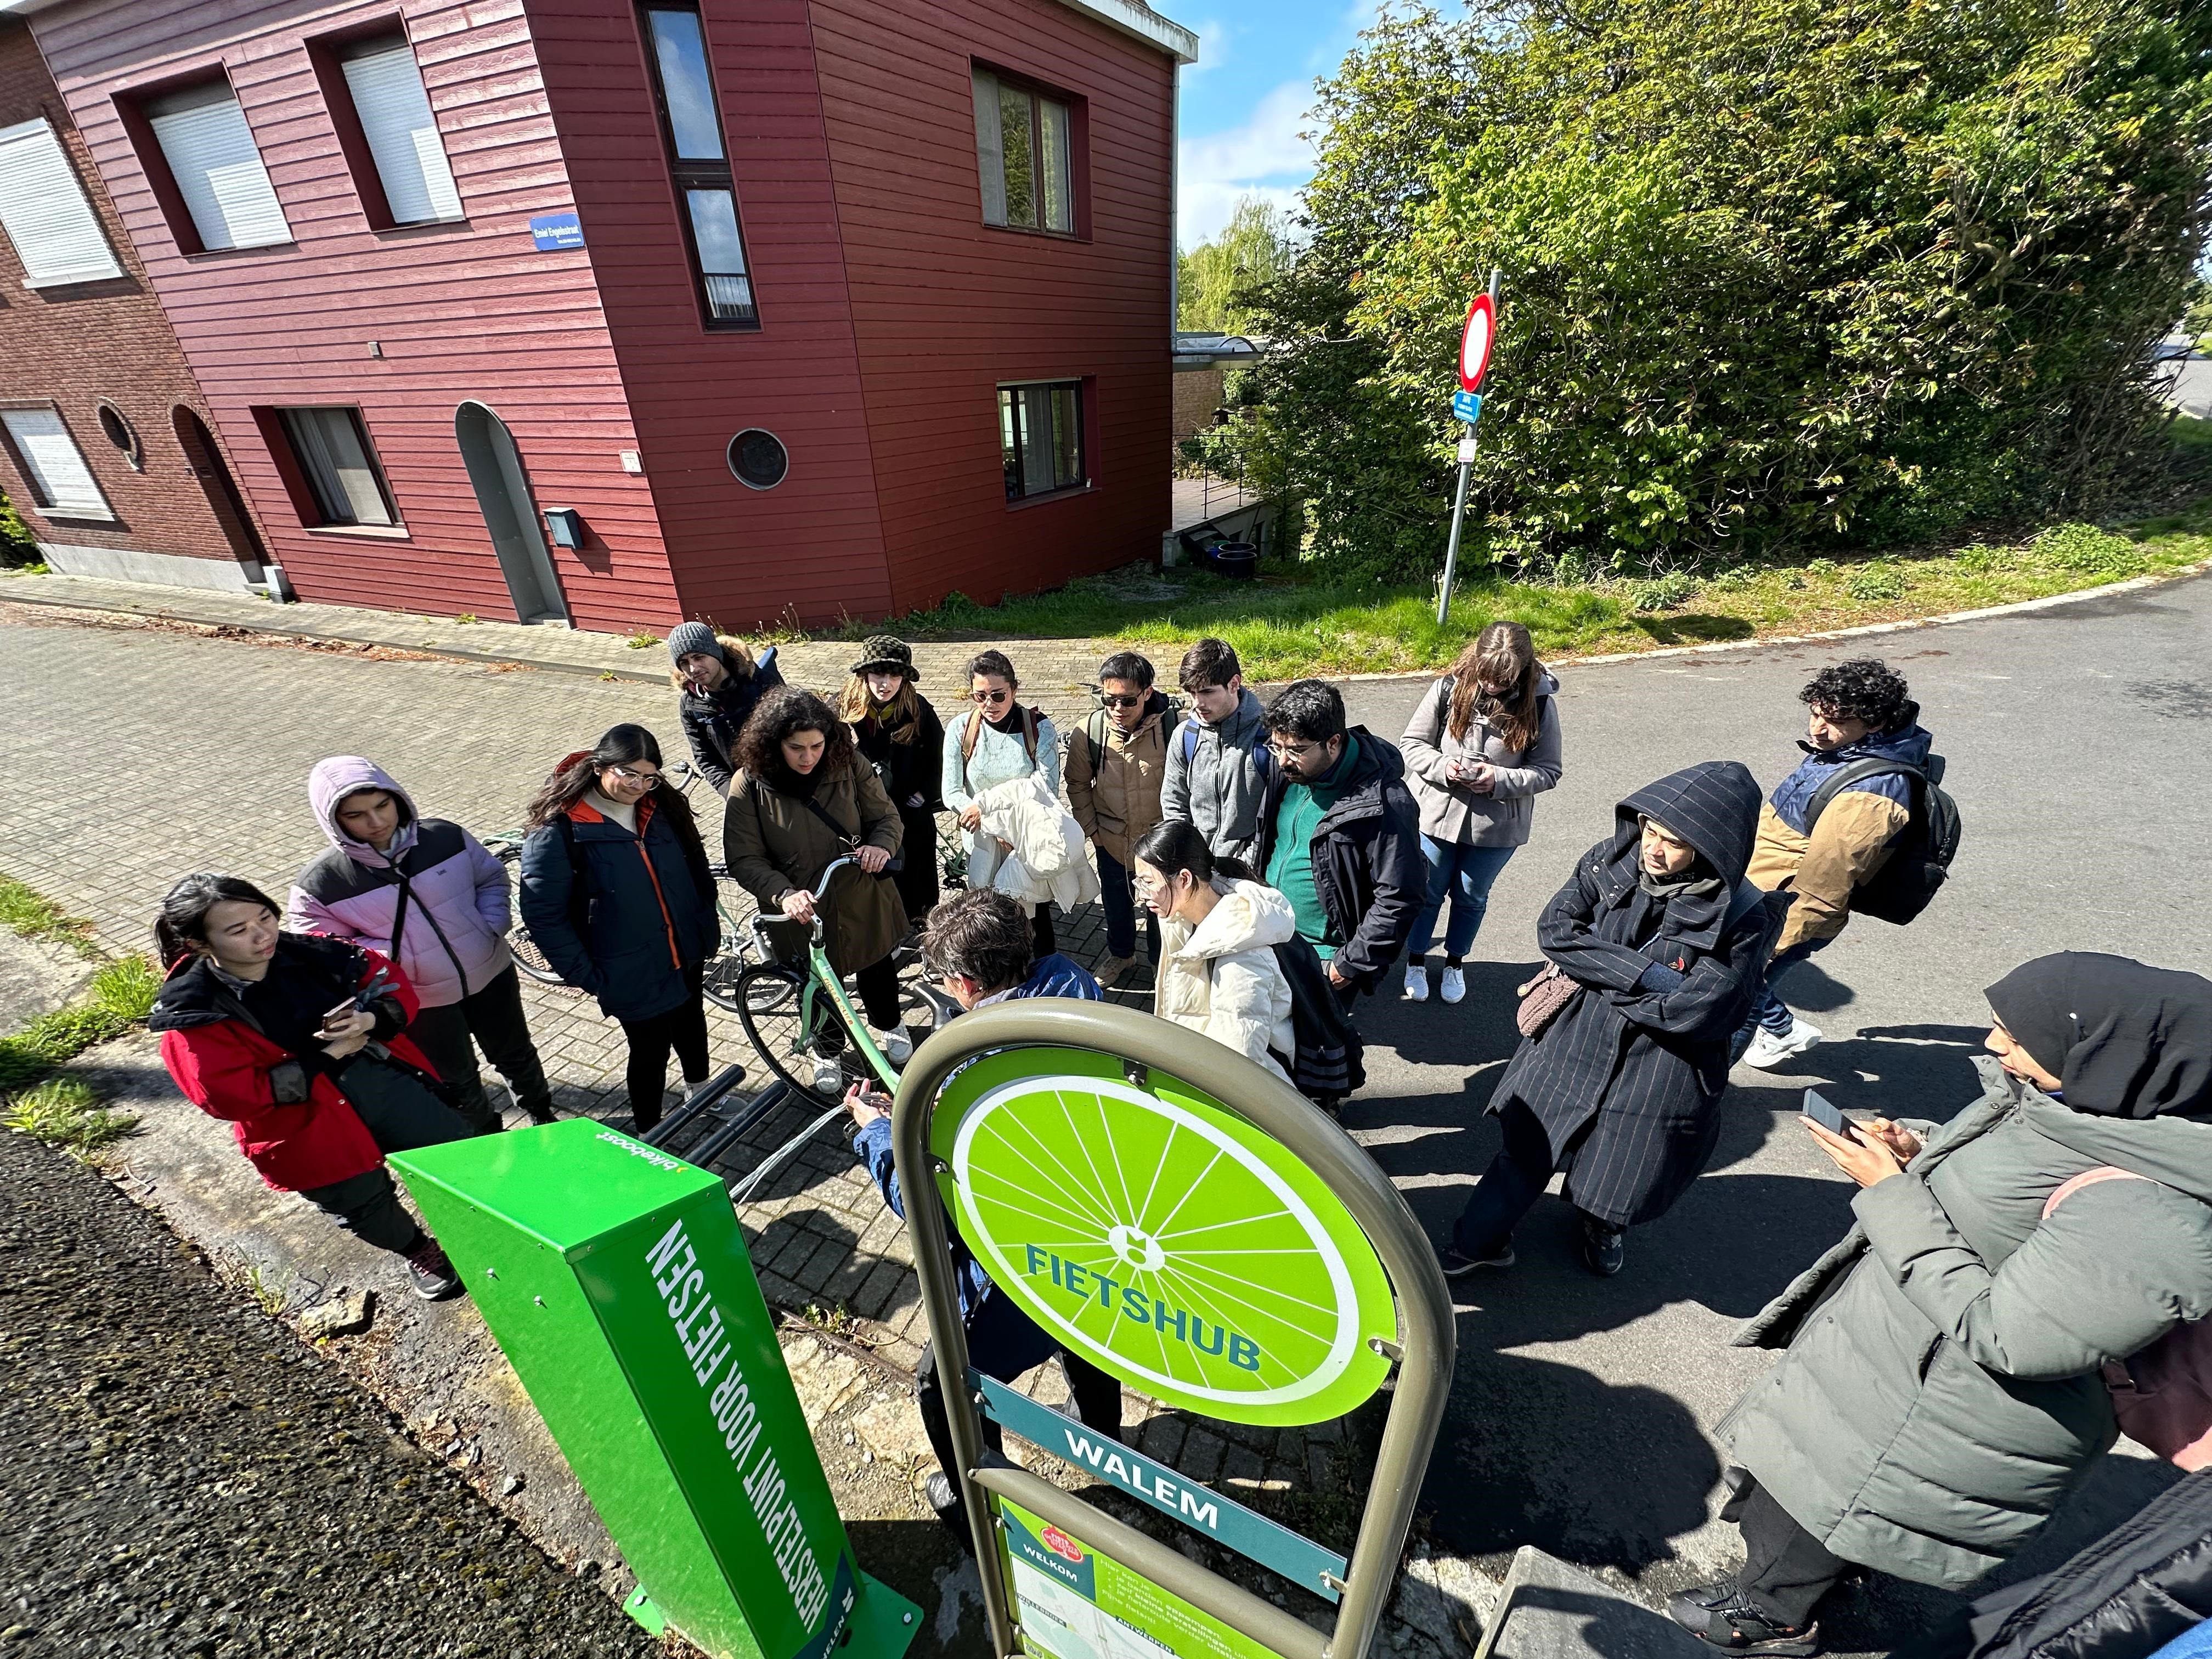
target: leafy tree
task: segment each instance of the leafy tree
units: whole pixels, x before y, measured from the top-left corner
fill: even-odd
[[[1340,568],[1405,578],[1437,568],[1449,509],[1449,394],[1459,322],[1494,264],[1507,283],[1470,504],[1470,556],[1569,578],[1607,567],[1662,570],[1850,537],[1865,544],[1920,538],[1996,513],[2062,507],[2077,517],[2152,459],[2162,420],[2148,350],[2183,313],[2206,230],[2212,157],[2212,8],[2138,0],[1480,0],[1457,21],[1425,9],[1385,18],[1321,92],[1328,124],[1306,206],[1311,236],[1290,270],[1260,290],[1255,328],[1289,344],[1253,376],[1249,467],[1304,499],[1319,555]]]
[[[1178,328],[1188,331],[1243,334],[1252,326],[1250,304],[1253,290],[1280,276],[1291,265],[1295,252],[1289,216],[1261,198],[1248,195],[1237,203],[1230,222],[1216,238],[1178,256]]]

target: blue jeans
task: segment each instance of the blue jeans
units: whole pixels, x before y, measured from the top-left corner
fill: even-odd
[[[1832,942],[1826,939],[1802,942],[1775,955],[1769,963],[1747,1015],[1731,1042],[1731,1063],[1741,1057],[1757,1030],[1762,1028],[1778,1037],[1787,1036],[1795,1017],[1776,993],[1775,984],[1788,970]]]
[[[1429,866],[1429,880],[1424,905],[1414,922],[1407,948],[1412,956],[1425,955],[1434,943],[1436,925],[1448,896],[1451,902],[1446,938],[1446,951],[1452,957],[1463,957],[1472,947],[1486,911],[1489,891],[1497,877],[1517,849],[1512,846],[1492,847],[1455,842],[1439,843],[1424,833],[1419,840]]]
[[[1105,916],[1108,954],[1117,957],[1133,958],[1136,953],[1134,901],[1130,871],[1105,851],[1102,844],[1095,848],[1102,889],[1100,902]],[[1147,960],[1157,965],[1159,956],[1159,933],[1158,918],[1146,908],[1145,916]]]

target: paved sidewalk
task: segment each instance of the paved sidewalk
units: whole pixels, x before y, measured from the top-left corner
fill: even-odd
[[[245,631],[281,638],[340,643],[667,687],[671,665],[660,637],[634,646],[628,636],[492,621],[476,622],[315,603],[281,605],[252,595],[51,574],[0,577],[0,600]],[[1097,664],[1120,645],[1109,640],[980,639],[916,643],[914,655],[923,687],[943,714],[965,688],[964,664],[975,653],[992,646],[1006,651],[1023,677],[1023,693],[1057,720],[1088,708]],[[842,687],[857,647],[848,641],[781,643],[776,652],[787,679],[830,693]],[[1155,658],[1170,682],[1177,654]]]

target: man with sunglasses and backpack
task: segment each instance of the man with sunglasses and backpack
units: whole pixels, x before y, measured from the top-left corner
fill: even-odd
[[[1136,952],[1136,911],[1131,885],[1130,866],[1133,845],[1162,821],[1162,799],[1175,705],[1156,688],[1154,665],[1139,653],[1123,650],[1108,658],[1100,668],[1100,705],[1068,738],[1063,773],[1071,811],[1095,848],[1106,927],[1108,956],[1098,966],[1097,979],[1110,988],[1133,963]],[[1158,921],[1147,910],[1145,915],[1146,957],[1157,966],[1159,949]]]

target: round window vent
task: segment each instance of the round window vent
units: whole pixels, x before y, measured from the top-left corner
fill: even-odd
[[[97,417],[103,434],[113,446],[125,456],[135,469],[141,465],[138,437],[125,416],[111,404],[102,403],[97,408]]]
[[[789,461],[785,446],[775,435],[760,428],[747,428],[732,439],[727,453],[728,463],[735,477],[752,489],[765,490],[775,487],[787,474]]]

